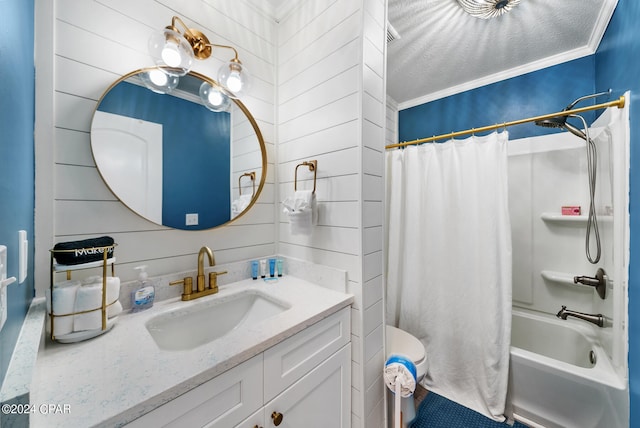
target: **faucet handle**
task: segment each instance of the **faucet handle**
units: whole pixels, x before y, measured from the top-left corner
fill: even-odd
[[[169,285],[172,286],[182,284],[184,284],[183,292],[182,296],[182,300],[189,300],[189,296],[190,296],[193,290],[193,278],[191,277],[186,277],[181,280],[178,280],[170,282]]]
[[[210,272],[209,275],[209,288],[215,290],[214,292],[217,293],[218,291],[217,278],[220,274],[221,275],[229,273],[227,271],[223,271],[221,272]]]

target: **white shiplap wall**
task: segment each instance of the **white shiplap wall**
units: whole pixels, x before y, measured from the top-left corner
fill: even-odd
[[[308,0],[300,3],[279,23],[277,48],[278,96],[278,198],[282,200],[293,193],[294,169],[302,161],[316,159],[318,163],[317,182],[319,221],[311,236],[291,235],[286,215],[280,213],[279,236],[279,253],[347,270],[349,291],[356,296],[352,312],[352,427],[384,427],[384,387],[381,375],[384,363],[383,342],[383,235],[385,88],[385,30],[386,2],[382,0]],[[312,188],[311,175],[300,167],[298,179],[299,188]]]
[[[196,268],[196,254],[203,244],[214,249],[218,263],[255,258],[275,253],[274,139],[275,129],[275,22],[244,2],[235,0],[205,0],[184,2],[177,0],[102,0],[90,1],[56,0],[53,8],[38,0],[38,6],[52,9],[51,22],[44,22],[42,28],[53,27],[53,44],[49,47],[40,45],[37,54],[40,101],[47,102],[47,91],[53,90],[53,110],[42,108],[36,122],[37,143],[36,278],[39,295],[48,284],[48,249],[57,242],[110,234],[117,242],[117,273],[123,281],[135,279],[134,266],[145,263],[151,276]],[[257,121],[267,145],[268,163],[265,187],[256,205],[250,212],[228,227],[198,232],[172,230],[152,224],[131,212],[117,200],[103,183],[92,160],[89,132],[92,115],[99,98],[111,83],[127,72],[152,65],[146,46],[149,35],[169,24],[173,15],[179,15],[188,25],[204,31],[213,43],[234,45],[238,50],[240,58],[253,75],[251,94],[243,100]],[[193,70],[215,77],[222,61],[232,58],[232,50],[214,50],[214,58],[196,63]]]
[[[52,27],[53,42],[38,52],[39,114],[36,125],[37,198],[36,217],[38,291],[48,285],[48,250],[55,242],[109,234],[117,240],[118,274],[123,280],[134,279],[133,266],[147,264],[152,275],[192,269],[201,244],[213,248],[219,263],[259,257],[276,253],[347,270],[350,290],[357,298],[353,307],[352,416],[353,427],[384,427],[384,387],[382,382],[384,317],[383,296],[383,226],[385,110],[385,0],[309,0],[297,2],[279,23],[240,0],[200,0],[185,2],[178,0],[98,0],[90,2],[56,0],[52,8],[47,0],[36,1],[51,11],[51,22],[43,22],[40,28]],[[149,33],[167,25],[174,14],[207,33],[213,42],[237,46],[242,61],[253,73],[254,85],[249,98],[243,100],[256,119],[266,141],[269,162],[266,185],[256,207],[231,226],[204,232],[175,231],[154,225],[130,212],[111,195],[96,171],[90,152],[89,128],[92,112],[101,93],[120,75],[151,64],[145,48]],[[290,235],[287,222],[276,203],[293,192],[293,172],[298,162],[318,159],[319,224],[310,238]],[[198,62],[194,70],[213,76],[227,52],[221,52],[215,61]],[[301,168],[301,188],[312,185]]]

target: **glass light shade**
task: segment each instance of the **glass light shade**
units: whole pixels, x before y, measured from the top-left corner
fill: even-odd
[[[186,38],[179,33],[170,29],[166,28],[160,32],[157,32],[151,35],[148,42],[149,53],[157,66],[165,67],[166,73],[177,76],[182,76],[188,73],[192,66],[194,61],[194,57],[193,50]]]
[[[228,95],[232,98],[239,98],[248,93],[250,87],[251,81],[250,75],[244,66],[238,60],[231,60],[220,67],[218,74],[218,82],[228,91]]]
[[[477,18],[486,19],[497,17],[511,10],[515,6],[520,3],[521,0],[457,0],[461,7],[470,15]]]
[[[229,97],[224,93],[217,88],[212,86],[207,82],[203,82],[200,87],[199,92],[200,97],[204,105],[210,110],[216,112],[228,111],[231,105],[231,101]]]
[[[163,69],[155,68],[140,74],[142,80],[146,87],[154,92],[161,94],[165,94],[169,93],[176,88],[179,82],[179,77],[174,75],[168,74]]]

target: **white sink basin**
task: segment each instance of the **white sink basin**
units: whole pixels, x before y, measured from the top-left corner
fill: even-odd
[[[256,289],[245,291],[218,297],[201,302],[183,303],[184,306],[162,313],[152,318],[146,323],[146,327],[158,346],[164,350],[189,350],[213,341],[227,334],[244,326],[253,326],[268,318],[288,310],[290,305],[286,303],[272,298]]]

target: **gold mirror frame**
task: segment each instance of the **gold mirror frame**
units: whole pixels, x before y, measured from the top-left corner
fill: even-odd
[[[138,74],[149,71],[156,67],[149,67],[132,71],[124,75],[115,81],[106,89],[97,102],[92,115],[90,135],[90,141],[92,156],[98,172],[101,178],[109,190],[118,200],[132,212],[149,222],[165,227],[180,230],[196,232],[216,229],[230,224],[245,215],[255,204],[265,184],[267,172],[267,156],[265,143],[261,132],[256,121],[246,106],[238,99],[231,98],[231,100],[243,113],[250,123],[255,133],[259,143],[262,161],[261,164],[261,175],[259,185],[247,207],[241,212],[227,221],[218,225],[207,228],[198,229],[178,228],[157,223],[137,212],[120,199],[100,170],[98,164],[93,146],[92,130],[95,115],[101,103],[108,93],[117,85]],[[224,90],[216,81],[198,72],[191,71],[187,74],[210,84],[211,86]]]

